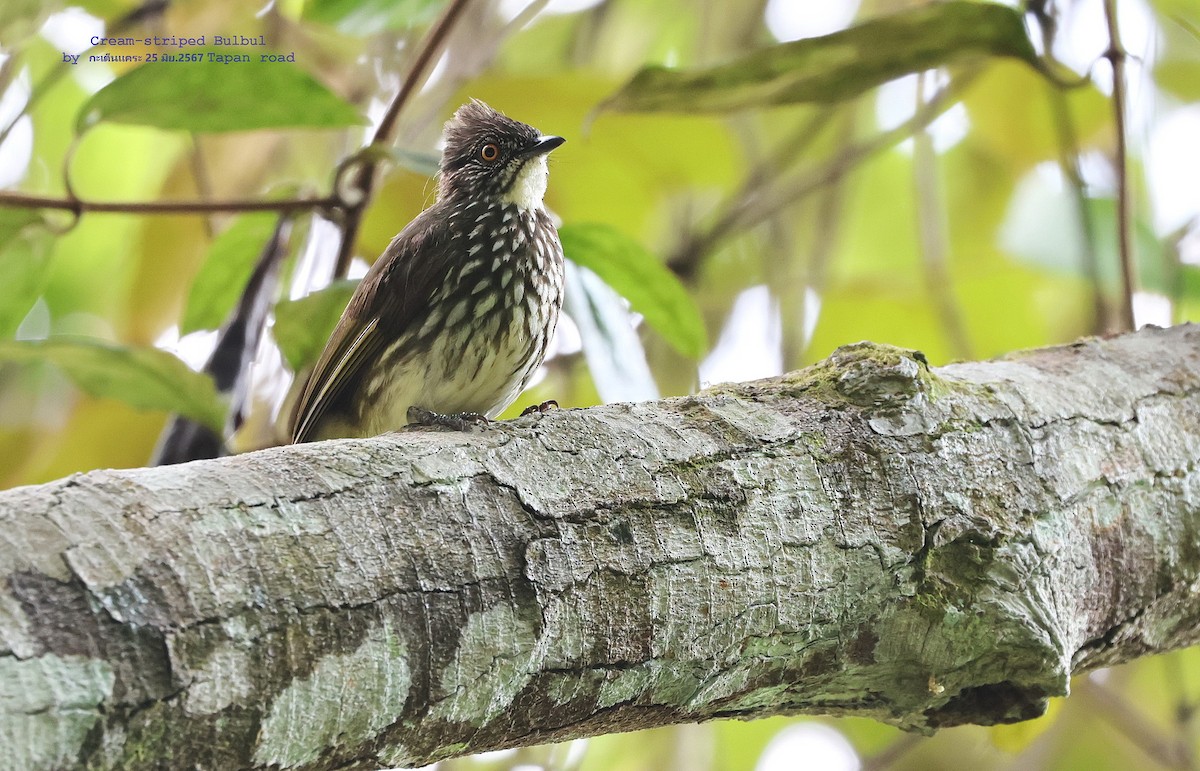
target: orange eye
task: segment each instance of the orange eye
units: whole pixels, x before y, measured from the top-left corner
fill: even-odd
[[[479,155],[480,159],[488,163],[495,162],[499,157],[500,153],[498,145],[494,143],[487,143],[479,151]]]

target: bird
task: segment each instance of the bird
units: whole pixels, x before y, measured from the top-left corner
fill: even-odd
[[[555,224],[543,201],[548,182],[548,154],[566,141],[561,136],[547,135],[474,99],[459,107],[444,127],[436,200],[398,233],[360,281],[300,393],[291,416],[292,443],[343,437],[366,437],[397,430],[411,422],[436,422],[441,417],[486,421],[499,415],[522,392],[543,360],[563,305],[564,255]]]

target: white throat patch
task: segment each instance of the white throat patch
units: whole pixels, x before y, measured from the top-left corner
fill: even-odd
[[[547,188],[548,176],[547,156],[543,154],[535,157],[526,162],[519,172],[510,189],[503,197],[505,203],[514,204],[519,210],[524,211],[540,208]]]

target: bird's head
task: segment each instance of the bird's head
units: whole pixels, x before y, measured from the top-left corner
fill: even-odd
[[[523,210],[541,207],[548,177],[547,154],[565,141],[562,137],[543,135],[533,127],[507,117],[478,100],[473,100],[458,109],[451,120],[446,123],[443,134],[445,144],[440,166],[439,198],[511,203]]]

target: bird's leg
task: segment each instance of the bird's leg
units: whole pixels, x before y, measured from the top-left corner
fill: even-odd
[[[448,414],[439,413],[417,406],[411,406],[407,412],[408,425],[439,426],[459,431],[467,431],[474,427],[486,427],[490,422],[487,417],[479,413],[467,412]]]
[[[531,405],[523,410],[520,416],[522,417],[534,414],[541,414],[559,408],[557,401],[553,400],[547,400],[535,405]]]

